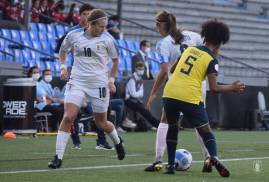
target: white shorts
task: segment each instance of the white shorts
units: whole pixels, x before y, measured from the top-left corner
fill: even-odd
[[[82,106],[85,101],[87,102],[91,102],[93,112],[98,113],[102,113],[107,112],[108,107],[109,103],[109,89],[105,87],[100,88],[84,89],[69,83],[67,83],[65,92],[65,96],[64,103],[72,103],[80,107]]]

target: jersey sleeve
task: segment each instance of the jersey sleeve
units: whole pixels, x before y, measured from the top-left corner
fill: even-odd
[[[107,48],[108,54],[111,59],[114,59],[118,58],[118,53],[116,47],[116,43],[112,40],[114,39],[108,38],[107,44]]]
[[[60,51],[62,51],[66,53],[68,52],[71,47],[72,49],[73,34],[72,33],[68,33],[63,41],[61,45]]]
[[[156,46],[156,48],[158,55],[160,63],[161,64],[168,63],[169,61],[169,46],[165,40],[162,40],[158,42]]]
[[[208,74],[214,73],[218,74],[219,67],[218,62],[218,60],[217,59],[213,59],[209,64],[208,66],[207,73]]]

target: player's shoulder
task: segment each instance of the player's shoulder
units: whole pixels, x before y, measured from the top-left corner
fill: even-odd
[[[157,50],[159,48],[164,48],[171,44],[172,44],[173,40],[171,36],[169,35],[161,39],[157,42],[156,46]]]
[[[84,32],[84,28],[77,28],[79,29],[70,30],[72,31],[68,32],[67,36],[69,37],[73,36],[77,36],[83,34]]]

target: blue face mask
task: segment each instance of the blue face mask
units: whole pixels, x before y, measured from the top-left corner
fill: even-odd
[[[141,71],[136,71],[136,74],[140,77],[142,77],[144,74],[144,70],[139,70]]]

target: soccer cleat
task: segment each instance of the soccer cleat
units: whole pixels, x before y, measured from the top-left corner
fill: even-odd
[[[207,157],[204,162],[204,166],[203,167],[202,172],[208,173],[212,172],[212,164],[210,158],[211,157]]]
[[[166,168],[166,172],[165,170],[164,174],[169,174],[170,175],[175,174],[175,167],[170,165],[167,165]]]
[[[76,144],[72,146],[72,149],[80,150],[81,149],[80,144]]]
[[[152,172],[159,171],[162,169],[162,162],[161,161],[157,161],[155,162],[149,166],[147,167],[146,167],[144,171],[148,172]]]
[[[121,137],[119,135],[120,143],[115,145],[116,150],[117,154],[119,160],[123,160],[125,156],[125,150],[123,145],[123,141]]]
[[[59,157],[56,155],[55,155],[53,160],[48,163],[48,167],[52,169],[60,168],[62,164],[62,160],[57,158]]]
[[[98,150],[114,150],[113,146],[112,148],[106,141],[101,143],[97,142],[97,144],[95,148]]]
[[[211,158],[211,162],[215,167],[216,169],[222,177],[228,177],[230,176],[230,172],[229,171],[223,164],[223,163],[216,158],[214,157]]]

